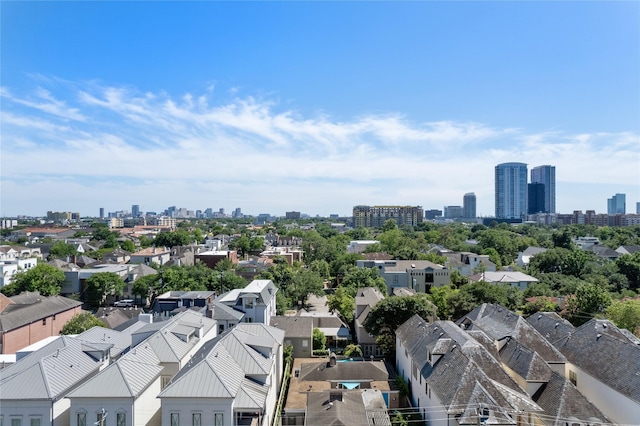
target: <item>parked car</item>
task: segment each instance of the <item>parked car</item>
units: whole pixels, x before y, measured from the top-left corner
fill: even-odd
[[[134,300],[132,299],[124,299],[117,301],[112,305],[115,307],[130,307],[134,306]]]

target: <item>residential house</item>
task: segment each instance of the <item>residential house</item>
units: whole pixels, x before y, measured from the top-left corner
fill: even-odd
[[[556,313],[537,313],[527,318],[528,322],[539,332],[548,338],[557,350],[567,358],[565,374],[578,390],[612,420],[620,424],[637,424],[640,411],[640,339],[625,330],[621,330],[608,320],[593,319],[579,327],[575,328],[570,324],[559,319]]]
[[[199,253],[194,255],[194,262],[201,262],[208,267],[214,269],[216,264],[225,259],[230,261],[234,265],[238,264],[238,260],[237,251],[233,250],[221,250],[217,251],[208,251]]]
[[[398,373],[409,386],[413,405],[418,408],[424,419],[432,426],[443,426],[477,424],[522,425],[534,425],[534,414],[542,412],[542,408],[532,400],[520,386],[505,372],[500,363],[489,351],[469,334],[450,321],[436,321],[430,324],[416,315],[399,327],[396,332],[396,358]]]
[[[151,322],[151,315],[146,315],[137,325],[131,336],[131,350],[108,367],[69,394],[71,418],[70,426],[91,425],[105,417],[105,426],[114,425],[135,426],[139,425],[158,426],[162,424],[161,413],[161,402],[157,397],[179,371],[186,366],[205,343],[216,336],[215,322],[194,311],[186,311],[166,321]]]
[[[149,247],[131,254],[129,262],[133,264],[143,264],[148,265],[155,264],[161,266],[170,261],[171,253],[169,249],[162,247]]]
[[[348,425],[375,424],[388,425],[388,418],[379,412],[401,407],[400,394],[394,382],[395,376],[384,361],[360,361],[344,362],[336,360],[335,355],[325,359],[310,358],[298,358],[294,359],[293,372],[290,381],[284,409],[281,418],[281,425],[315,425],[319,424],[336,425]]]
[[[243,321],[245,314],[226,305],[217,301],[208,302],[207,315],[216,321],[218,329],[218,334],[221,334],[225,331],[232,328]]]
[[[354,240],[356,241],[351,241],[347,247],[347,252],[350,253],[360,253],[364,252],[367,247],[372,245],[379,244],[380,244],[380,241],[374,240]]]
[[[21,258],[19,257],[12,260],[0,260],[0,288],[5,286],[11,284],[18,272],[25,271],[29,270],[37,266],[37,258]]]
[[[621,254],[630,254],[630,255],[640,251],[640,245],[623,245],[618,247],[615,251]]]
[[[293,349],[293,356],[296,358],[309,358],[312,356],[313,334],[313,319],[308,317],[296,316],[273,316],[270,325],[284,331],[284,346],[292,345]]]
[[[232,426],[246,425],[269,426],[274,423],[275,411],[283,373],[283,350],[284,332],[276,328],[257,323],[251,324],[244,323],[236,326],[229,331],[206,343],[158,396],[161,402],[162,418],[162,425],[171,426],[183,424],[193,425]]]
[[[516,261],[519,266],[524,268],[528,267],[531,258],[537,254],[543,253],[547,251],[547,248],[540,247],[530,246],[523,251],[518,253],[518,257]]]
[[[242,289],[235,289],[221,295],[215,300],[244,313],[244,322],[257,322],[268,325],[272,317],[276,315],[276,293],[278,289],[271,280],[254,280]]]
[[[385,298],[377,288],[367,287],[356,290],[355,303],[354,327],[356,342],[360,345],[365,359],[372,356],[377,357],[384,355],[376,343],[376,336],[370,334],[365,330],[364,325],[365,321],[371,310],[378,302]]]
[[[334,350],[345,348],[352,340],[350,329],[342,320],[339,316],[334,313],[314,311],[308,311],[303,309],[297,312],[296,316],[307,317],[311,318],[313,321],[313,328],[317,328],[325,335],[327,348]]]
[[[140,315],[145,313],[143,309],[139,307],[99,307],[94,315],[104,324],[104,327],[112,329],[118,329],[123,324],[128,322],[133,319],[137,320]]]
[[[444,256],[447,260],[445,266],[451,271],[457,270],[462,275],[468,277],[480,271],[496,271],[496,265],[490,259],[488,255],[481,255],[470,252],[460,252],[444,251],[438,251],[438,255]]]
[[[537,423],[553,426],[563,426],[566,419],[571,418],[580,424],[609,422],[607,416],[589,401],[565,376],[566,358],[558,351],[522,317],[499,305],[483,304],[459,320],[458,324],[479,342],[501,362],[505,370],[545,412],[537,416]]]
[[[450,285],[450,270],[447,268],[429,261],[423,260],[357,260],[357,268],[374,268],[378,270],[378,275],[384,278],[387,286],[387,294],[392,294],[395,287],[403,287],[413,289],[419,293],[428,293],[431,287],[438,287]]]
[[[597,245],[590,248],[589,251],[591,251],[595,254],[597,258],[615,261],[621,254],[614,250],[608,247],[604,246]]]
[[[157,296],[154,300],[151,310],[154,314],[164,316],[170,316],[174,314],[176,309],[183,308],[199,307],[203,309],[207,307],[207,303],[215,297],[215,292],[206,290],[207,291],[169,291]]]
[[[129,262],[131,258],[132,253],[131,253],[120,248],[117,248],[107,253],[102,256],[102,260],[106,262],[111,262],[119,264],[124,264]],[[134,262],[137,263],[143,263],[141,262]]]
[[[13,245],[0,245],[0,260],[14,260],[20,258],[34,258],[41,259],[42,255],[40,249],[37,247],[28,247]]]
[[[82,312],[81,307],[82,303],[62,296],[42,296],[37,292],[24,292],[19,295],[10,297],[4,308],[0,313],[0,354],[12,354],[21,349],[47,337],[59,335],[63,327],[73,316]]]
[[[489,271],[485,271],[468,277],[470,282],[485,282],[495,284],[508,284],[517,287],[521,290],[526,289],[529,285],[538,281],[538,279],[524,273],[517,271],[497,271],[493,272]]]
[[[75,337],[61,336],[10,366],[0,370],[0,418],[4,424],[15,425],[49,425],[54,426],[69,425],[71,421],[69,400],[66,396],[75,388],[107,366],[114,356],[119,356],[125,348],[116,346],[111,339],[117,332],[103,329],[96,331],[92,329]]]

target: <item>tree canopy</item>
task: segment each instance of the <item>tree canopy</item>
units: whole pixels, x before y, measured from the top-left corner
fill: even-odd
[[[33,268],[25,271],[18,272],[14,277],[12,283],[1,288],[0,291],[7,296],[12,296],[20,293],[24,291],[38,292],[43,296],[49,296],[58,295],[65,281],[65,276],[62,271],[50,265],[44,263],[40,263]]]
[[[104,327],[104,324],[97,318],[89,312],[82,312],[72,317],[63,327],[60,334],[65,335],[75,334],[79,334],[83,332],[96,326]]]

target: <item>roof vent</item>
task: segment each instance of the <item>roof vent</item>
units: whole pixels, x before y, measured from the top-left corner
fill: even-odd
[[[596,335],[596,339],[598,340],[602,335],[599,333]]]

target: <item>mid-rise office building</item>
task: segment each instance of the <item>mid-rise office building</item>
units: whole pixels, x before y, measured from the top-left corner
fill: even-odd
[[[556,189],[555,166],[546,165],[534,167],[531,171],[531,177],[530,182],[542,184],[544,185],[543,208],[540,212],[549,213],[556,213]]]
[[[354,227],[382,227],[387,220],[392,219],[396,221],[398,226],[405,225],[415,226],[423,221],[424,215],[424,209],[420,206],[372,206],[358,205],[353,208],[353,219]]]
[[[607,212],[609,215],[618,214],[626,214],[626,194],[617,193],[607,200]]]
[[[463,217],[463,207],[461,206],[444,206],[444,218],[447,219],[458,219]]]
[[[132,205],[131,213],[132,217],[139,217],[140,215],[140,206],[138,205]]]
[[[471,192],[465,194],[463,198],[463,218],[469,219],[476,218],[476,197],[475,193]]]
[[[523,163],[512,162],[500,164],[495,167],[495,217],[499,219],[521,219],[527,214],[527,165]]]

